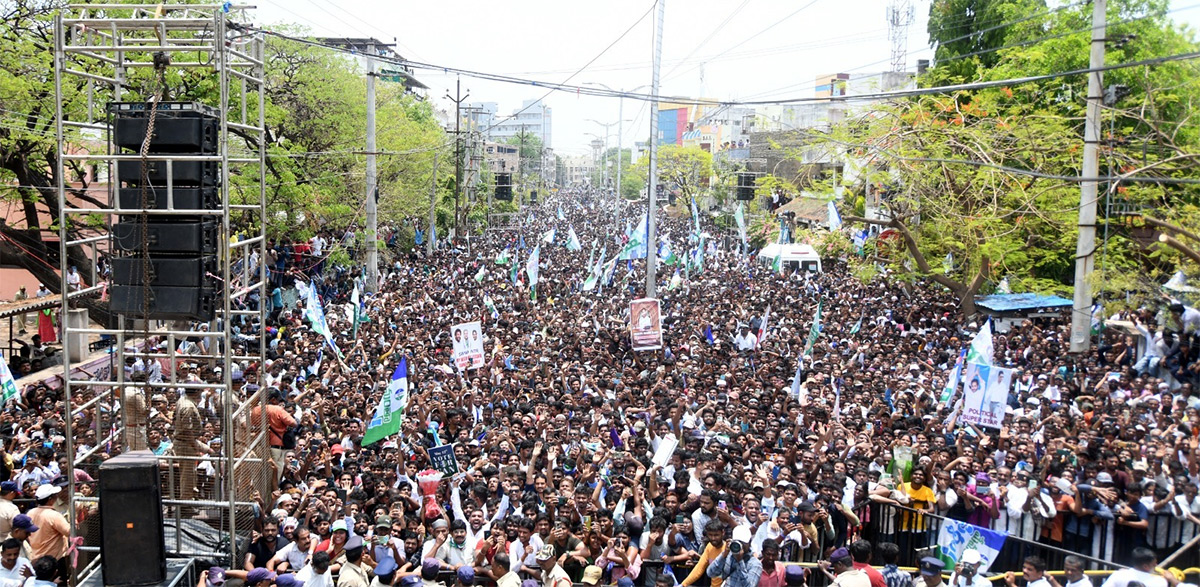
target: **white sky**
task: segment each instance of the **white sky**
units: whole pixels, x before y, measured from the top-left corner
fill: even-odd
[[[306,26],[319,36],[396,38],[401,56],[428,63],[561,83],[621,35],[650,8],[654,0],[487,0],[260,0],[255,18],[262,27],[287,21]],[[885,0],[666,0],[661,94],[726,99],[767,99],[812,97],[815,76],[829,73],[874,73],[888,69],[890,57]],[[586,120],[618,121],[618,99],[555,93],[545,99],[554,112],[551,144],[559,155],[591,154],[589,133],[604,134],[604,127]],[[567,83],[593,82],[628,90],[650,82],[652,13],[589,67]],[[510,114],[525,99],[541,98],[546,89],[462,77],[462,86],[471,101],[498,102],[500,114]],[[908,69],[913,70],[917,59],[931,57],[925,30],[930,0],[911,0],[915,17],[908,36]],[[649,136],[648,108],[640,101],[624,100],[624,146]],[[430,87],[429,95],[441,109],[454,107],[443,96],[454,87],[455,76],[418,69],[415,76]],[[1200,29],[1200,5],[1192,0],[1171,0],[1172,18]],[[609,137],[610,146],[617,145],[615,125]]]

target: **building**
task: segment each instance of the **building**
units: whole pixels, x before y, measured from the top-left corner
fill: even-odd
[[[544,147],[552,147],[552,109],[539,100],[525,100],[520,108],[510,115],[503,117],[497,117],[494,113],[494,108],[489,122],[481,125],[481,129],[489,129],[486,134],[489,140],[501,142],[506,142],[508,138],[519,135],[523,132],[540,138]],[[494,103],[480,103],[486,105],[496,106]]]
[[[505,143],[498,143],[489,141],[485,141],[483,146],[484,150],[484,158],[490,170],[493,174],[502,173],[511,173],[516,174],[519,170],[520,158],[518,146]]]
[[[565,176],[564,181],[565,185],[570,186],[584,185],[590,181],[591,176],[595,170],[595,160],[592,156],[586,155],[575,155],[573,156],[567,156],[562,158],[565,170]]]

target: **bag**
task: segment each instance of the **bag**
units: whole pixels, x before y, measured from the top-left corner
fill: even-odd
[[[297,439],[297,426],[289,426],[284,432],[281,437],[281,445],[283,449],[288,450],[294,449],[296,447]]]

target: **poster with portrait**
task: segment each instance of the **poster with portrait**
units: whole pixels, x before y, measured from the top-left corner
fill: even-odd
[[[662,348],[662,333],[660,317],[660,309],[659,300],[652,298],[643,298],[631,301],[630,324],[633,350],[637,351],[656,350]]]
[[[452,352],[454,363],[460,371],[483,367],[485,360],[483,337],[481,331],[481,324],[478,320],[474,322],[464,323],[453,326],[451,333]]]
[[[986,427],[1000,429],[1003,421],[1013,374],[1013,370],[982,364],[968,363],[964,380],[964,394],[961,417],[962,421]]]

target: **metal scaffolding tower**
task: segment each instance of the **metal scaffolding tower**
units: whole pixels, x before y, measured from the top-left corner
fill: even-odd
[[[126,451],[144,449],[171,408],[186,395],[195,398],[203,425],[198,433],[186,431],[179,417],[164,419],[173,448],[159,456],[168,557],[196,557],[235,567],[251,535],[255,492],[269,496],[273,472],[265,422],[266,390],[242,383],[242,374],[262,373],[265,354],[264,316],[267,305],[264,86],[264,38],[243,25],[246,6],[226,4],[70,4],[55,18],[54,69],[56,94],[57,184],[65,373],[97,359],[86,355],[89,341],[112,340],[111,358],[86,381],[64,377],[66,454],[73,455],[64,474],[71,480],[81,468],[97,479],[102,460]],[[68,295],[68,267],[83,257],[84,247],[96,243],[108,262],[128,258],[145,268],[113,232],[118,223],[141,222],[143,249],[148,238],[147,222],[166,222],[190,216],[215,227],[214,263],[200,278],[213,286],[211,319],[159,319],[143,301],[141,311],[108,307],[114,316],[108,324],[95,325]],[[116,116],[125,108],[142,109],[149,118],[144,136],[174,108],[201,110],[219,119],[213,154],[148,153],[145,144],[139,153],[122,153],[114,133]],[[82,577],[97,565],[104,548],[95,517],[76,514],[96,509],[101,498],[68,484],[73,538],[83,537],[78,574]],[[185,204],[182,170],[201,164],[217,171],[212,180],[216,196],[209,205]],[[145,193],[151,167],[164,178],[165,203],[148,203]],[[92,175],[101,193],[80,194],[72,181],[82,168]],[[140,205],[132,206],[120,193],[129,183],[142,185]],[[143,268],[141,300],[151,300],[150,282],[160,277]],[[100,236],[82,238],[76,229],[83,224],[102,227]],[[93,104],[107,102],[111,107],[97,117]],[[89,289],[107,289],[93,282]]]

